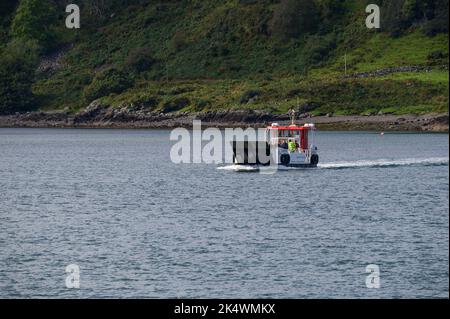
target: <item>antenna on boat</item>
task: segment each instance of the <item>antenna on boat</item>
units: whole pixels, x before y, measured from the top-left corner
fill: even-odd
[[[288,112],[291,122],[291,125],[294,126],[295,126],[295,120],[296,112],[292,107]]]

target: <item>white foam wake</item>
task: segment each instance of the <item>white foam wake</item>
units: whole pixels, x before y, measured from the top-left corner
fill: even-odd
[[[407,166],[434,166],[449,165],[449,158],[435,158],[415,159],[412,158],[408,159],[391,160],[387,159],[367,160],[349,161],[324,163],[318,164],[318,168],[323,169],[340,169],[357,168],[384,167]],[[227,166],[217,167],[218,170],[223,170],[241,172],[255,172],[260,170],[260,167],[253,165],[229,165]],[[286,167],[281,166],[277,169],[284,170],[304,170],[304,168]]]
[[[258,166],[244,165],[227,165],[229,166],[224,166],[216,168],[219,170],[223,170],[240,171],[247,171],[249,172],[256,171],[260,168]]]
[[[345,162],[339,162],[323,163],[318,165],[319,168],[324,169],[334,169],[351,168],[374,167],[383,167],[406,166],[424,166],[449,165],[449,158],[435,158],[415,159],[409,158],[411,159],[387,160],[389,159],[368,160],[364,160]]]

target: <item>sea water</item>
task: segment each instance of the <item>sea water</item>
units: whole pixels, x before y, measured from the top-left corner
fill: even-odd
[[[380,134],[364,132],[318,132],[315,143],[319,146],[320,163],[317,169],[290,169],[271,174],[243,174],[235,171],[231,165],[173,164],[170,160],[169,130],[0,129],[0,298],[28,297],[63,298],[115,297],[134,298],[401,298],[449,297],[449,169],[448,162],[449,140],[447,134]],[[68,264],[79,266],[79,289],[69,289],[66,284]],[[373,264],[379,267],[379,288],[368,288],[366,266]]]

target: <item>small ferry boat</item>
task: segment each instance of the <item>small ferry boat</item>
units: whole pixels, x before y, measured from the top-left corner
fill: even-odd
[[[276,123],[271,124],[265,131],[265,141],[233,141],[234,164],[239,165],[275,165],[287,167],[293,167],[306,168],[317,167],[319,160],[318,149],[314,142],[314,137],[316,128],[314,124],[295,125],[294,120],[294,116],[292,116],[292,124],[287,126],[282,126]]]

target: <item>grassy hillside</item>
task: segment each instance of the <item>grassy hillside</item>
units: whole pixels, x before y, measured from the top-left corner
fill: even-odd
[[[288,0],[276,1],[269,0],[225,1],[200,0],[164,2],[163,1],[114,1],[98,13],[87,5],[82,6],[82,29],[70,30],[63,28],[65,1],[50,1],[60,13],[53,29],[55,40],[41,51],[42,61],[49,61],[50,67],[38,70],[32,85],[35,102],[33,106],[42,110],[68,110],[76,113],[98,97],[103,103],[117,107],[133,105],[160,112],[182,112],[237,109],[259,109],[282,113],[292,106],[313,114],[439,113],[448,112],[448,22],[435,32],[429,32],[433,21],[435,30],[436,20],[432,15],[427,19],[411,18],[409,25],[402,25],[400,31],[385,27],[380,32],[365,28],[365,0],[317,0],[311,11],[298,13],[305,8]],[[15,11],[11,14],[5,14],[1,21],[6,28],[10,27]],[[14,39],[11,33],[3,31],[0,35],[6,42]],[[314,16],[310,23],[297,30],[293,27]],[[393,10],[387,0],[381,11]],[[386,16],[386,25],[396,25],[395,21],[389,21]],[[284,25],[285,21],[293,20],[294,25]],[[347,75],[344,70],[344,56],[347,62]],[[293,16],[289,6],[295,7]]]

